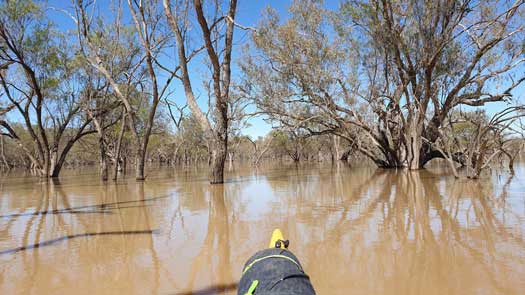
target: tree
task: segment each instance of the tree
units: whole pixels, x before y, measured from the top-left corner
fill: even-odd
[[[4,92],[2,97],[9,109],[18,114],[12,120],[2,119],[0,124],[5,131],[1,134],[14,140],[31,161],[31,165],[41,177],[58,177],[67,155],[75,143],[84,136],[96,132],[90,127],[92,119],[82,114],[80,104],[85,99],[83,86],[80,80],[77,61],[73,54],[75,50],[67,41],[67,36],[56,29],[43,13],[44,9],[31,1],[7,1],[0,5],[0,64],[7,65],[0,76],[0,82]],[[25,129],[18,133],[12,125],[18,115],[22,119]],[[21,140],[24,136],[21,132],[29,134],[30,141]]]
[[[178,147],[174,152],[176,157],[179,157],[179,162],[186,164],[192,162],[194,163],[200,161],[208,161],[210,146],[205,133],[198,119],[192,114],[180,122],[181,123],[176,135],[176,139]]]
[[[214,103],[210,106],[213,119],[209,119],[197,103],[193,89],[192,80],[188,71],[188,59],[189,55],[187,51],[188,43],[188,27],[190,23],[187,18],[189,13],[190,5],[189,1],[179,1],[173,11],[170,0],[163,0],[164,9],[171,29],[175,36],[178,53],[178,58],[181,68],[181,77],[188,105],[197,120],[210,139],[211,155],[210,183],[224,183],[224,166],[227,155],[229,122],[228,113],[228,107],[230,96],[231,68],[231,58],[233,46],[233,38],[237,0],[230,0],[225,9],[225,16],[220,16],[216,13],[223,10],[219,0],[210,5],[209,11],[215,12],[211,19],[206,18],[202,0],[193,0],[193,7],[199,26],[207,55],[207,60],[211,66],[213,91],[209,94],[214,98]],[[220,22],[225,22],[225,26],[220,26]]]
[[[276,13],[270,10],[253,35],[255,54],[248,52],[242,67],[246,77],[244,89],[260,109],[285,125],[303,129],[315,135],[331,133],[347,139],[354,147],[381,167],[403,167],[411,169],[420,169],[433,158],[444,157],[443,153],[431,147],[439,138],[439,129],[450,112],[462,106],[481,107],[492,102],[503,102],[511,99],[513,90],[525,81],[523,70],[524,61],[522,42],[524,25],[523,14],[523,1],[512,2],[434,1],[344,1],[338,13],[328,11],[317,1],[295,1],[290,8],[291,18],[281,25]]]
[[[265,137],[260,137],[256,140],[252,140],[248,135],[247,139],[251,144],[253,148],[252,161],[252,162],[254,166],[258,166],[261,160],[267,152],[271,146],[273,141],[276,136],[275,132],[269,134]]]
[[[514,175],[513,163],[523,144],[523,136],[516,129],[520,127],[516,126],[517,120],[523,117],[525,108],[521,106],[510,107],[506,108],[490,117],[484,111],[466,112],[454,112],[450,114],[445,123],[439,130],[440,134],[438,141],[433,143],[432,147],[442,153],[453,171],[455,177],[460,177],[455,167],[456,162],[460,162],[461,167],[465,167],[467,178],[479,178],[483,170],[491,165],[498,158],[504,158],[508,164],[509,169]]]
[[[519,45],[523,37],[524,22],[522,17],[523,1],[508,2],[502,1],[493,2],[455,1],[413,2],[374,1],[370,3],[359,1],[347,1],[343,6],[346,11],[353,15],[352,20],[370,42],[370,51],[375,56],[367,66],[370,78],[373,70],[379,69],[386,79],[369,79],[370,91],[368,98],[376,104],[383,124],[382,134],[374,134],[374,139],[389,144],[381,144],[396,166],[405,166],[412,169],[422,168],[429,160],[444,155],[432,149],[432,145],[439,137],[439,129],[451,111],[461,106],[479,107],[491,102],[505,101],[512,97],[511,92],[525,80],[519,69],[523,64],[523,48]],[[353,7],[358,6],[358,13]]]
[[[134,27],[126,27],[122,25],[122,9],[119,5],[116,14],[114,25],[104,25],[102,15],[98,15],[94,23],[93,18],[87,15],[89,4],[84,4],[82,0],[77,0],[76,5],[76,16],[74,20],[78,26],[79,43],[86,61],[106,78],[113,92],[125,107],[127,121],[134,141],[135,165],[135,178],[140,181],[145,179],[144,171],[148,145],[155,120],[158,105],[167,92],[167,88],[178,71],[179,67],[175,65],[171,68],[162,65],[159,59],[167,45],[168,38],[161,24],[163,15],[158,8],[158,1],[127,1]],[[167,72],[168,76],[162,85],[158,78],[160,72]]]
[[[108,159],[110,153],[106,124],[109,122],[114,122],[111,125],[119,121],[124,121],[123,116],[119,114],[120,106],[120,102],[110,93],[108,83],[98,74],[96,70],[84,63],[82,59],[79,59],[81,82],[84,87],[83,95],[84,99],[81,104],[81,109],[93,123],[98,139],[100,176],[102,181],[106,181],[109,175],[108,170],[109,166]]]

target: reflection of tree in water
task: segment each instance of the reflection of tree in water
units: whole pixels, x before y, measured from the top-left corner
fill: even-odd
[[[18,247],[3,250],[3,254],[11,254],[13,262],[16,257],[15,253],[20,252],[22,265],[29,275],[23,277],[26,282],[20,285],[26,288],[27,293],[35,292],[34,287],[35,278],[39,275],[41,259],[40,254],[37,250],[26,252],[26,250],[30,250],[45,246],[52,246],[63,240],[67,240],[67,237],[77,237],[71,234],[63,217],[63,213],[75,214],[76,210],[66,210],[64,211],[60,208],[70,208],[69,199],[58,182],[54,183],[42,182],[39,185],[34,187],[31,195],[36,196],[37,204],[34,211],[29,214],[20,212],[11,216],[7,215],[8,223],[6,230],[8,232],[12,224],[16,222],[21,222],[25,223],[23,232]],[[50,229],[58,232],[65,233],[65,236],[53,239],[46,240],[45,237],[49,235]],[[61,270],[54,273],[56,279],[63,279],[65,276]],[[18,236],[14,233],[5,235],[11,237]],[[23,208],[23,212],[28,208]],[[64,206],[58,203],[62,202]]]
[[[340,282],[342,288],[388,294],[418,294],[467,293],[485,288],[491,292],[515,292],[524,286],[519,284],[525,262],[522,253],[525,246],[523,238],[509,230],[516,224],[507,224],[498,217],[510,209],[503,206],[499,210],[495,204],[505,197],[506,187],[499,196],[494,196],[492,184],[469,181],[458,181],[451,178],[441,178],[426,171],[413,172],[401,171],[397,172],[376,170],[375,173],[348,171],[343,174],[325,178],[321,175],[316,182],[302,180],[290,181],[288,191],[296,192],[295,199],[287,199],[292,212],[296,201],[297,219],[312,237],[300,256],[308,259],[307,263],[313,266],[312,279],[320,281]],[[342,269],[327,274],[325,269]],[[514,265],[519,271],[511,271]]]
[[[102,274],[111,277],[121,275],[139,279],[116,283],[130,289],[147,285],[157,288],[159,284],[159,259],[156,252],[153,236],[158,232],[155,221],[156,215],[149,212],[155,201],[162,201],[168,196],[153,192],[154,197],[145,197],[143,182],[129,185],[108,184],[97,186],[99,191],[87,188],[91,196],[85,199],[85,187],[74,185],[62,185],[58,183],[45,182],[33,187],[33,191],[21,190],[24,203],[16,204],[20,210],[10,214],[3,214],[0,218],[2,235],[13,240],[0,250],[3,259],[23,270],[17,279],[13,282],[21,293],[39,293],[38,288],[48,288],[51,284],[59,282],[66,285],[79,279],[78,274],[82,274],[82,282],[98,282]],[[147,269],[134,269],[130,266],[135,265],[134,257],[139,257],[143,250],[149,251],[152,266]],[[108,264],[108,270],[91,267],[101,264]],[[23,231],[18,230],[14,225],[22,225]],[[28,202],[27,194],[35,201]],[[13,194],[19,192],[12,189]]]
[[[199,246],[200,250],[190,267],[190,277],[189,288],[193,290],[197,281],[211,282],[214,291],[219,292],[227,291],[230,287],[224,282],[232,282],[233,278],[230,272],[231,267],[230,262],[230,244],[229,221],[229,214],[226,208],[224,188],[223,184],[211,185],[202,186],[207,188],[206,192],[208,195],[209,208],[208,215],[208,225],[204,241]],[[211,278],[204,278],[209,275]],[[212,294],[211,290],[207,290]]]
[[[25,271],[18,284],[22,293],[38,292],[34,286],[46,286],[44,273],[52,271],[54,279],[70,283],[76,278],[71,270],[77,265],[84,267],[100,264],[116,266],[102,271],[85,272],[85,281],[93,282],[114,272],[127,279],[125,290],[144,288],[179,291],[199,290],[211,294],[233,288],[245,259],[266,244],[266,233],[277,226],[282,227],[291,240],[293,250],[301,259],[320,294],[438,294],[479,293],[519,293],[524,286],[524,270],[523,213],[511,211],[510,180],[502,187],[490,181],[459,181],[427,171],[413,172],[322,167],[262,169],[257,179],[249,178],[248,171],[237,181],[223,185],[211,186],[202,181],[194,181],[195,171],[177,173],[175,186],[164,180],[151,184],[129,183],[101,185],[96,193],[88,186],[43,184],[20,193],[22,202],[7,204],[14,209],[0,219],[2,237],[14,237],[13,248],[41,243],[64,236],[73,236],[91,233],[136,231],[160,228],[160,234],[152,238],[142,235],[95,235],[58,243],[40,249],[7,254],[1,257]],[[134,268],[141,257],[148,267]],[[67,259],[60,259],[61,250],[67,247]],[[180,252],[186,240],[191,250]],[[45,257],[56,257],[60,261],[48,262]],[[35,197],[31,203],[26,200],[28,193]],[[264,195],[260,202],[249,203]],[[258,206],[264,206],[264,210],[257,212]]]

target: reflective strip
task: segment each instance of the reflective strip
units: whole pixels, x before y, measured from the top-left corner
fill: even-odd
[[[258,280],[254,280],[250,286],[249,289],[244,295],[253,295],[255,290],[258,285],[259,281]]]
[[[259,258],[250,263],[244,270],[243,273],[243,275],[256,263],[269,258],[283,258],[288,260],[292,262],[302,271],[302,269],[300,265],[293,259],[287,256],[283,255],[270,255],[260,258]]]

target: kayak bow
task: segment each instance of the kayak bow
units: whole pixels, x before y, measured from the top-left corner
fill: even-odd
[[[299,294],[308,295],[315,295],[315,291],[296,256],[287,249],[289,245],[289,241],[284,239],[282,232],[278,229],[275,229],[272,234],[268,248],[258,252],[249,259],[244,266],[242,276],[239,284],[238,295],[262,294],[269,295]]]

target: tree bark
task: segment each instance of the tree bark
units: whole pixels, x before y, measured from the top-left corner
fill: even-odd
[[[135,167],[135,178],[140,181],[145,180],[144,169],[145,168],[146,152],[145,148],[142,146],[139,148],[137,148],[136,160]]]
[[[102,181],[107,181],[108,179],[108,173],[107,156],[105,143],[103,137],[99,137],[99,143],[100,163],[100,176]]]
[[[126,115],[124,112],[122,116],[121,128],[118,137],[116,149],[115,154],[115,164],[114,169],[113,180],[117,181],[118,175],[119,169],[122,169],[121,164],[121,149],[123,137],[125,132],[126,124]]]
[[[11,167],[7,160],[5,155],[4,142],[4,138],[5,137],[1,136],[0,137],[1,154],[3,163],[5,165],[6,169],[10,169]]]
[[[218,184],[224,182],[224,170],[227,154],[227,137],[219,136],[214,142],[214,147],[211,152],[211,161],[210,182],[212,184]]]

